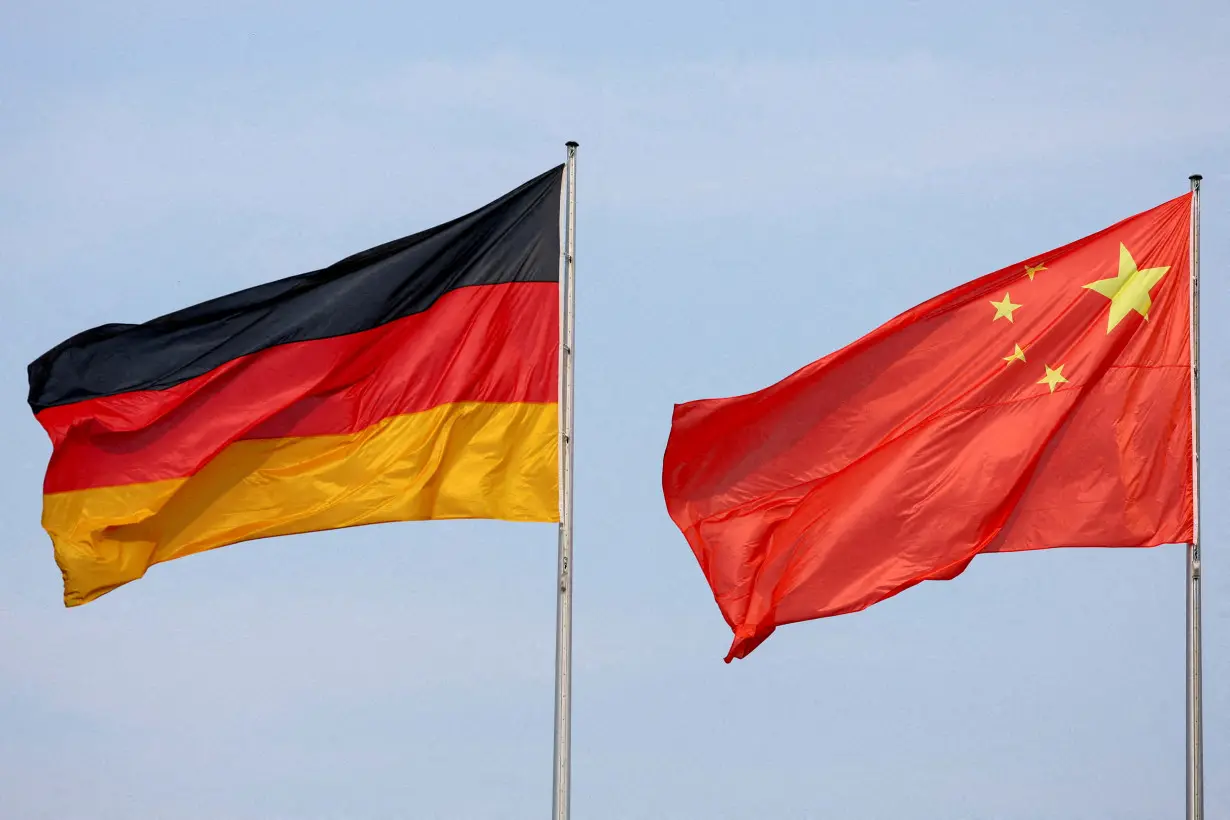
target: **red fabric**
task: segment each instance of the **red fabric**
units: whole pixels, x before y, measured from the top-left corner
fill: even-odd
[[[745,657],[780,625],[861,610],[924,580],[952,579],[979,553],[1082,546],[1141,547],[1189,541],[1192,535],[1189,255],[1190,194],[1091,236],[960,286],[899,316],[856,342],[760,392],[676,406],[664,460],[663,485],[668,512],[688,540],[735,637],[727,660]],[[1122,288],[1119,304],[1088,283],[1120,279],[1121,270],[1140,270],[1136,283]],[[1131,309],[1109,330],[1113,306],[1141,305],[1140,292],[1150,294],[1146,317]],[[1146,269],[1169,268],[1150,288],[1135,291]],[[1122,244],[1136,268],[1123,268]],[[1025,358],[1007,361],[1019,343]],[[1057,369],[1054,387],[1040,380]]]
[[[413,413],[456,402],[555,402],[558,391],[558,284],[551,282],[517,282],[459,288],[446,293],[429,309],[360,332],[275,346],[231,360],[204,374],[164,389],[115,394],[43,409],[37,416],[55,447],[44,481],[45,494],[192,476],[228,445],[239,440],[350,434],[390,417]]]

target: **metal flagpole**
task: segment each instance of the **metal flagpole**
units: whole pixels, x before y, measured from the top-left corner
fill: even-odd
[[[1200,201],[1201,175],[1196,174],[1189,177],[1192,191],[1190,249],[1191,285],[1191,381],[1193,465],[1193,539],[1187,551],[1187,748],[1186,759],[1187,793],[1187,820],[1204,820],[1202,717],[1201,627],[1200,492],[1199,338]]]
[[[567,142],[565,232],[561,303],[560,390],[559,397],[560,516],[558,550],[556,681],[553,793],[553,820],[568,820],[570,812],[571,669],[572,619],[573,451],[575,268],[575,218],[577,141]]]

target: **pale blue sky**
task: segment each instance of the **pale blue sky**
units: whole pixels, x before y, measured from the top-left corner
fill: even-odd
[[[579,139],[574,817],[578,820],[1052,819],[1180,817],[1183,809],[1184,575],[1182,550],[1068,551],[982,557],[956,582],[919,587],[863,613],[783,628],[745,662],[722,664],[730,637],[686,544],[665,515],[658,476],[673,402],[761,388],[947,287],[1084,235],[1182,193],[1193,170],[1205,173],[1206,759],[1209,816],[1230,808],[1230,586],[1227,436],[1230,230],[1230,6],[1222,2],[781,2],[463,3],[6,2],[0,32],[0,426],[6,463],[0,482],[0,818],[264,820],[544,818],[550,809],[555,529],[487,522],[394,525],[243,544],[169,564],[84,609],[64,610],[49,541],[39,526],[41,479],[50,447],[25,405],[25,364],[68,334],[107,321],[137,321],[238,288],[316,267],[471,210],[563,159],[563,141]]]

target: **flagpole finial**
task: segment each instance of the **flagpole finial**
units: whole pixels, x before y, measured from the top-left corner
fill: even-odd
[[[1193,174],[1189,176],[1189,180],[1193,182],[1200,182],[1203,178],[1201,174]]]
[[[571,140],[565,143],[567,148],[574,149],[579,147],[579,143]]]

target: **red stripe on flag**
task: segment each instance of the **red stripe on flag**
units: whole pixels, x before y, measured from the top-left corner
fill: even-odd
[[[547,281],[470,287],[448,293],[430,309],[360,333],[277,346],[229,362],[205,374],[165,390],[120,394],[47,409],[36,416],[56,446],[43,487],[49,493],[191,476],[228,444],[240,440],[354,433],[384,419],[456,402],[555,402],[558,390],[558,285]]]

